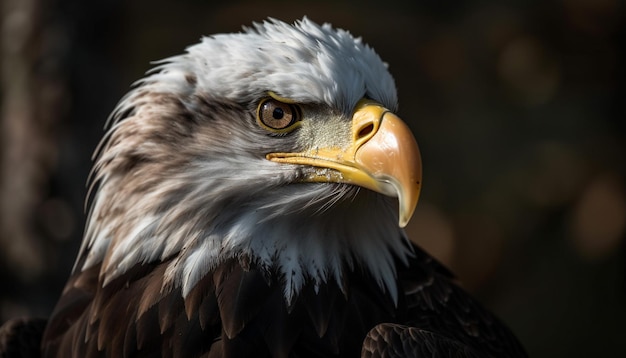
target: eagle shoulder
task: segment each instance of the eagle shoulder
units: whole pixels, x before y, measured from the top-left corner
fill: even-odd
[[[96,268],[77,272],[70,280],[50,320],[43,344],[45,356],[100,356],[103,352],[110,356],[126,356],[155,354],[174,357],[217,356],[241,357],[246,356],[264,357],[319,356],[358,356],[365,335],[377,323],[397,320],[396,307],[391,297],[376,285],[367,270],[359,269],[348,273],[342,288],[333,279],[321,286],[308,282],[291,303],[286,303],[279,271],[269,272],[247,259],[237,258],[222,263],[202,278],[184,298],[180,286],[168,292],[160,292],[164,271],[168,263],[138,265],[123,275],[103,286],[97,276]]]
[[[455,283],[452,274],[435,260],[415,246],[415,254],[406,265],[397,260],[399,297],[397,303],[377,285],[368,270],[358,266],[346,271],[341,284],[332,279],[320,286],[309,280],[291,303],[285,300],[281,275],[245,257],[234,258],[223,262],[203,277],[187,295],[183,296],[180,287],[174,287],[169,291],[162,291],[163,275],[169,262],[135,266],[125,274],[103,286],[95,268],[76,273],[69,282],[53,314],[44,337],[44,353],[48,356],[99,356],[104,352],[109,356],[158,355],[180,357],[214,356],[219,357],[276,357],[313,356],[328,357],[397,355],[435,350],[439,352],[451,352],[461,357],[483,356],[492,357],[525,357],[526,353],[514,336],[501,322]]]

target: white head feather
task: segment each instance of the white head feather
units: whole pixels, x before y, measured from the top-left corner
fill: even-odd
[[[224,121],[212,133],[202,119],[207,116],[206,104],[255,104],[270,91],[298,102],[322,105],[347,118],[360,98],[370,97],[394,111],[398,105],[393,79],[376,53],[346,31],[333,29],[329,24],[320,26],[305,18],[292,26],[275,20],[257,24],[241,33],[206,37],[198,44],[188,48],[187,53],[161,61],[119,104],[112,116],[112,125],[100,148],[93,174],[99,188],[94,198],[78,262],[81,270],[101,264],[101,278],[105,284],[138,264],[171,260],[163,289],[180,287],[185,296],[207,272],[226,259],[247,255],[264,268],[276,267],[284,279],[286,300],[291,301],[308,279],[317,286],[331,279],[340,283],[344,268],[358,265],[369,270],[379,285],[396,299],[394,256],[403,262],[410,253],[403,231],[397,227],[397,215],[394,200],[360,188],[337,184],[290,184],[301,174],[300,169],[271,162],[258,155],[257,139],[261,138],[247,122]],[[192,118],[180,120],[181,112]],[[193,121],[193,129],[184,128]]]

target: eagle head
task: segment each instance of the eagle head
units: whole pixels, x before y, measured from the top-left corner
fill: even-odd
[[[279,272],[286,301],[290,303],[307,281],[317,286],[334,279],[340,286],[345,270],[367,270],[381,288],[397,300],[394,260],[405,262],[412,252],[402,228],[412,216],[419,195],[421,172],[418,146],[408,127],[396,116],[397,98],[394,80],[375,51],[347,32],[304,19],[292,25],[271,19],[238,33],[211,36],[188,48],[184,54],[160,61],[120,102],[110,118],[107,134],[95,154],[96,161],[92,175],[93,196],[86,232],[75,271],[100,266],[99,277],[105,285],[137,265],[168,262],[161,291],[180,289],[184,297],[212,268],[229,259],[249,260],[267,272]]]

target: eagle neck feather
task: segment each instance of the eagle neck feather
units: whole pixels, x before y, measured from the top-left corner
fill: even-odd
[[[397,302],[395,259],[404,263],[411,254],[411,249],[402,230],[395,225],[395,205],[388,198],[366,190],[360,190],[348,199],[338,199],[334,206],[321,211],[317,203],[328,201],[320,198],[357,190],[353,187],[344,187],[338,194],[332,185],[304,184],[277,187],[274,193],[248,193],[253,196],[239,199],[231,197],[229,204],[217,203],[213,210],[203,209],[213,192],[227,193],[240,191],[252,183],[241,181],[237,183],[225,180],[190,192],[184,199],[186,211],[175,205],[161,214],[153,213],[142,217],[122,216],[123,224],[110,217],[109,224],[90,222],[88,232],[96,232],[83,269],[102,261],[101,278],[105,284],[118,277],[137,264],[145,264],[171,260],[165,272],[162,290],[168,291],[179,287],[184,297],[208,273],[222,263],[233,258],[248,257],[267,272],[278,272],[282,277],[285,301],[290,304],[305,284],[312,282],[315,289],[333,279],[341,288],[346,271],[367,270],[378,286]],[[93,204],[96,211],[101,197],[110,195],[105,185]],[[98,231],[90,228],[99,226],[104,228]],[[136,202],[138,208],[148,205]],[[139,200],[154,200],[147,196]]]

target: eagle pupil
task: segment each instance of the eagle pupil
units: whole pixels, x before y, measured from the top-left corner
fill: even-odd
[[[284,115],[284,112],[282,108],[275,108],[272,114],[274,119],[282,119]]]

